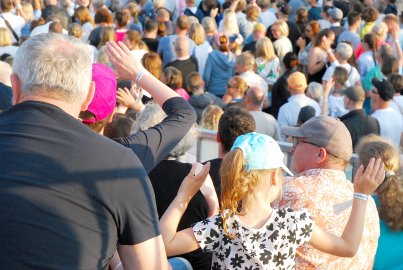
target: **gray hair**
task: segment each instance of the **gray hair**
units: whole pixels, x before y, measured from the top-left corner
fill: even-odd
[[[322,84],[315,82],[311,82],[308,86],[307,92],[307,96],[311,97],[313,99],[317,102],[320,103],[322,99],[323,95],[323,88]]]
[[[50,98],[81,104],[87,96],[89,87],[91,82],[92,69],[91,54],[86,44],[77,39],[63,34],[47,33],[32,37],[22,44],[18,50],[13,65],[13,73],[18,76],[21,86],[21,90],[22,94],[33,95],[39,95]]]
[[[144,109],[140,112],[136,120],[132,129],[132,134],[139,131],[143,131],[148,129],[162,122],[167,116],[160,106],[157,103],[150,102],[145,105]],[[179,143],[175,147],[170,153],[170,157],[178,157],[184,155],[186,151],[188,151],[193,145],[196,132],[195,125],[194,125]]]
[[[343,60],[348,60],[353,54],[353,50],[352,46],[344,42],[341,42],[337,45],[336,50],[336,51],[340,56]]]

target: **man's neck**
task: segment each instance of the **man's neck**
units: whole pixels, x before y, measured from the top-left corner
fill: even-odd
[[[144,38],[155,39],[157,38],[157,33],[150,33],[144,32]]]
[[[70,102],[63,101],[46,97],[36,95],[34,96],[27,96],[21,97],[18,103],[21,103],[27,101],[38,101],[50,104],[60,108],[68,114],[78,119],[78,116],[80,112],[80,108]]]

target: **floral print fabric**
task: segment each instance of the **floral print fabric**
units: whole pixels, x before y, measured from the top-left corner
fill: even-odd
[[[242,223],[236,215],[227,220],[228,229],[231,234],[236,236],[234,239],[230,239],[223,230],[221,214],[214,216],[197,223],[193,228],[194,234],[201,248],[205,251],[213,252],[212,270],[235,269],[249,270],[272,269],[294,269],[296,248],[310,240],[312,232],[312,221],[307,210],[294,211],[289,208],[283,209],[274,209],[270,217],[264,226],[258,229],[250,228]]]
[[[351,212],[353,195],[353,186],[351,182],[347,180],[344,171],[325,169],[312,169],[303,172],[295,178],[284,178],[282,197],[281,201],[274,206],[279,207],[290,207],[295,210],[303,208],[309,210],[312,218],[317,226],[341,237]],[[296,270],[311,270],[315,269],[326,270],[363,270],[369,269],[377,249],[378,239],[380,234],[378,213],[373,199],[369,198],[367,205],[363,235],[360,246],[356,255],[352,258],[345,258],[333,256],[319,251],[307,244],[302,246],[297,249],[296,264]]]

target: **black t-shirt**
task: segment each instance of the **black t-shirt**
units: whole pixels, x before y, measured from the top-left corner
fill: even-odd
[[[176,68],[181,71],[183,80],[183,88],[187,89],[186,88],[186,79],[189,74],[193,72],[197,72],[198,71],[198,67],[197,60],[192,56],[185,60],[175,60],[167,64],[166,67],[167,67],[171,66]]]
[[[187,176],[191,169],[191,164],[187,163],[183,163],[173,160],[163,160],[151,171],[149,175],[155,194],[158,213],[160,219],[176,196],[183,179]],[[202,193],[199,190],[191,200],[184,214],[181,219],[178,227],[178,231],[189,228],[196,223],[205,219],[208,218],[208,205]],[[211,269],[211,254],[203,252],[199,249],[190,253],[178,255],[190,261],[194,270],[207,270]]]
[[[137,156],[130,150],[107,138],[97,134],[58,107],[43,102],[27,101],[14,106],[0,115],[0,214],[0,228],[1,232],[0,251],[0,266],[5,269],[106,269],[118,243],[124,245],[131,245],[143,242],[160,234],[154,196],[151,185],[143,166]]]

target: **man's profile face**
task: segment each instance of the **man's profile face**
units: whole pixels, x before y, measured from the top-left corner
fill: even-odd
[[[314,168],[314,162],[315,158],[319,153],[319,147],[309,143],[305,142],[303,138],[297,138],[299,139],[294,138],[293,141],[294,141],[293,154],[291,165],[291,169],[297,174],[298,174],[306,170]]]

